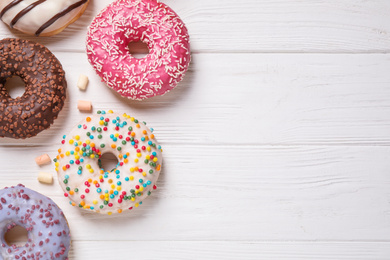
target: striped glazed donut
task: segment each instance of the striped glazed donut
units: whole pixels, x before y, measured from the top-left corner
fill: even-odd
[[[50,36],[59,33],[69,25],[78,19],[84,12],[90,0],[0,0],[0,17],[5,23],[11,27],[30,35],[41,36]]]
[[[158,95],[162,95],[171,90],[181,81],[189,65],[190,59],[190,51],[189,36],[185,25],[175,12],[166,5],[155,0],[117,0],[108,6],[96,16],[89,28],[87,39],[87,51],[88,59],[97,73],[108,86],[124,97],[135,100],[141,100]],[[141,59],[134,58],[129,52],[129,43],[143,41],[149,47],[149,54]]]

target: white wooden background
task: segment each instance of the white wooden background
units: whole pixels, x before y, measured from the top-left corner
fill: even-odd
[[[242,0],[162,0],[179,14],[188,27],[192,45],[192,62],[185,78],[176,89],[164,96],[140,102],[122,99],[103,84],[87,62],[84,43],[87,27],[95,15],[111,1],[93,0],[84,15],[59,35],[48,38],[29,37],[0,25],[0,37],[19,37],[41,42],[54,52],[65,68],[69,87],[66,105],[51,128],[28,140],[0,139],[1,187],[21,183],[52,198],[65,211],[72,233],[71,259],[366,259],[390,259],[390,2],[386,0]],[[36,156],[46,152],[54,158],[62,135],[84,116],[75,108],[78,99],[92,100],[95,109],[111,109],[132,114],[154,127],[156,136],[164,148],[164,162],[158,190],[142,206],[131,213],[112,217],[86,213],[70,206],[57,182],[53,185],[42,185],[36,179],[39,171],[54,172],[54,164],[38,168],[34,161]],[[80,72],[89,75],[90,83],[86,92],[78,91],[76,84]]]

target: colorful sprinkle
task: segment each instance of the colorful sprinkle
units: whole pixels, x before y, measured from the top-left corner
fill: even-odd
[[[55,160],[55,166],[61,179],[62,175],[62,187],[66,191],[65,196],[71,199],[70,204],[85,209],[101,213],[111,214],[142,205],[141,200],[151,194],[152,189],[156,189],[155,183],[158,177],[161,166],[161,146],[151,141],[155,137],[144,124],[140,124],[138,120],[126,114],[119,116],[112,112],[98,111],[98,116],[89,116],[68,135],[63,137],[62,147],[58,151],[58,155]],[[116,155],[118,162],[114,169],[104,169],[100,160],[104,154],[109,152]],[[72,196],[77,193],[77,196]]]

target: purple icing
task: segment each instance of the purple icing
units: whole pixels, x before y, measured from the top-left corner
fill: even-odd
[[[49,198],[25,187],[20,184],[18,186],[7,188],[0,190],[0,260],[11,259],[32,259],[36,260],[57,259],[68,259],[68,255],[70,244],[70,233],[68,225],[62,210]],[[18,247],[14,245],[9,246],[4,239],[5,233],[17,225],[25,228],[28,233],[28,240],[24,246]]]

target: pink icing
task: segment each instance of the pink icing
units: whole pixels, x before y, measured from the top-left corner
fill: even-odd
[[[164,4],[154,0],[117,0],[105,8],[94,19],[89,28],[87,39],[87,51],[88,59],[97,73],[107,85],[125,97],[136,100],[140,100],[165,93],[173,89],[182,78],[188,67],[190,60],[190,51],[189,36],[185,25],[173,10]],[[149,54],[143,59],[134,58],[129,52],[128,43],[141,41],[147,44],[149,49]]]

